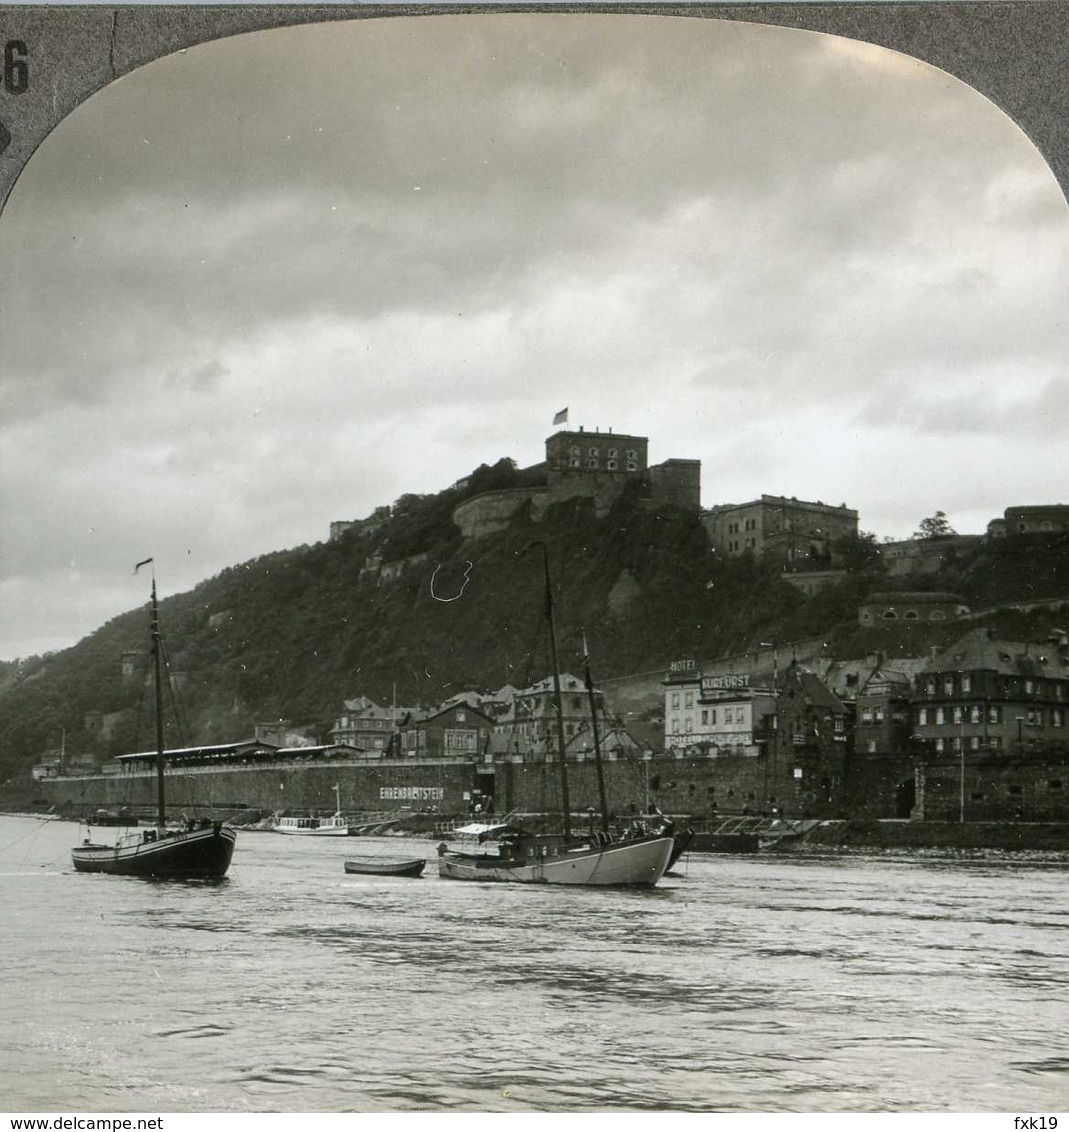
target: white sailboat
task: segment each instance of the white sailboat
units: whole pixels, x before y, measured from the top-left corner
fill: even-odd
[[[458,842],[454,848],[442,843],[438,848],[439,876],[444,879],[591,886],[655,886],[667,870],[674,846],[673,836],[654,834],[615,838],[610,833],[589,661],[586,666],[587,686],[591,701],[601,812],[601,829],[580,845],[572,838],[559,666],[547,551],[541,542],[553,672],[564,838],[536,837],[508,823],[493,824],[475,823],[452,831]]]

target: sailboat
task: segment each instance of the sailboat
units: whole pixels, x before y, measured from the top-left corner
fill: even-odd
[[[76,871],[130,876],[190,879],[222,877],[228,871],[236,840],[236,831],[223,823],[206,819],[188,822],[182,829],[167,828],[164,780],[164,745],[162,707],[162,647],[155,577],[153,573],[151,596],[151,637],[155,679],[157,824],[118,839],[114,844],[96,844],[87,839],[72,849],[72,863]],[[148,559],[138,564],[137,569],[152,562]]]
[[[607,887],[655,886],[666,871],[675,845],[672,835],[638,833],[621,839],[611,835],[588,656],[586,660],[586,679],[593,717],[595,755],[601,813],[601,830],[591,830],[590,837],[578,845],[572,838],[560,677],[548,558],[544,543],[537,544],[542,549],[553,676],[564,838],[535,836],[506,821],[497,823],[472,823],[453,830],[459,846],[451,848],[443,842],[438,848],[439,877],[446,879]]]

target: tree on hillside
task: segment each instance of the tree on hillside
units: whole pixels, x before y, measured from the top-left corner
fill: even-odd
[[[468,490],[472,496],[484,492],[505,489],[516,485],[519,478],[516,464],[511,458],[503,457],[492,466],[484,463],[474,470],[468,478]]]
[[[874,573],[885,569],[876,535],[872,532],[860,531],[843,536],[832,544],[833,554],[849,573]]]
[[[920,522],[918,530],[911,537],[918,540],[953,537],[958,533],[951,526],[944,511],[938,510],[931,516],[924,519]]]

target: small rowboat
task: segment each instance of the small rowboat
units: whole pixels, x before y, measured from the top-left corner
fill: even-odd
[[[426,862],[424,858],[395,858],[369,856],[347,859],[344,863],[345,873],[386,876],[407,877],[419,877],[423,872]]]

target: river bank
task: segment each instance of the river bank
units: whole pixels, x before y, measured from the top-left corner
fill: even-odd
[[[1069,851],[1069,823],[990,822],[964,823],[938,822],[919,822],[904,820],[848,820],[824,822],[812,829],[803,840],[806,848],[845,849],[994,849],[1006,851]]]

